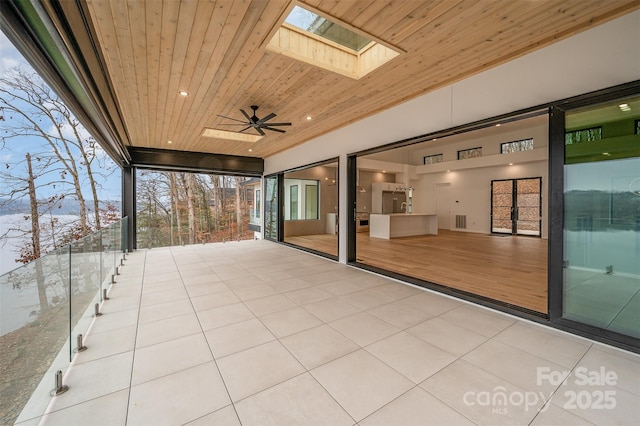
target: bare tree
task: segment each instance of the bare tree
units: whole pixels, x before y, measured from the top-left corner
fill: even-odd
[[[56,161],[50,161],[50,165],[58,172],[60,189],[71,186],[71,195],[78,201],[79,209],[81,235],[87,235],[91,229],[88,218],[88,208],[83,189],[83,179],[87,179],[93,201],[93,221],[96,228],[100,228],[101,224],[98,190],[98,183],[95,177],[97,172],[92,166],[97,157],[95,140],[87,134],[69,110],[49,87],[35,74],[16,68],[0,78],[0,104],[5,110],[5,119],[9,117],[5,130],[4,140],[29,137],[40,139],[50,152],[41,155],[51,157]]]
[[[196,216],[195,211],[194,190],[195,185],[194,178],[192,173],[180,173],[180,177],[182,181],[183,185],[186,191],[186,195],[188,212],[188,240],[189,244],[195,244],[196,229],[195,218]]]
[[[180,204],[179,193],[177,185],[176,175],[175,171],[167,173],[170,183],[170,191],[171,203],[176,219],[176,229],[178,236],[178,240],[179,246],[183,244],[182,234]],[[170,245],[174,245],[173,238],[171,237]]]
[[[222,201],[220,184],[220,180],[221,176],[217,175],[209,175],[211,182],[213,186],[212,190],[213,194],[214,221],[214,228],[216,233],[220,232],[220,222],[222,215]]]
[[[38,206],[35,185],[35,177],[34,177],[30,154],[28,152],[25,157],[26,158],[28,173],[28,182],[31,218],[31,243],[32,255],[34,259],[38,259],[41,254],[39,217]],[[38,291],[40,307],[42,312],[47,309],[48,305],[44,280],[44,276],[41,262],[36,262],[36,279]]]

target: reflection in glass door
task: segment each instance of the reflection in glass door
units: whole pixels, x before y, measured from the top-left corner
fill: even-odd
[[[278,226],[278,201],[277,196],[278,190],[277,186],[278,182],[277,176],[269,176],[264,179],[265,187],[265,197],[264,208],[265,212],[264,217],[264,237],[268,239],[277,240],[278,236],[277,230]]]
[[[492,190],[491,233],[499,233],[539,236],[541,235],[541,177],[520,179],[492,180]]]

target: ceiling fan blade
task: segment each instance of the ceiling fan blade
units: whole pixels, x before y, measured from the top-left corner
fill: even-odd
[[[265,117],[259,120],[259,121],[263,123],[277,116],[276,115],[276,114],[272,112],[273,113],[271,113]]]
[[[291,126],[291,123],[268,123],[265,125],[270,126]]]
[[[280,129],[274,128],[272,128],[268,126],[264,126],[261,128],[268,130],[283,133],[285,133],[285,131]]]
[[[265,136],[266,135],[264,131],[263,131],[261,127],[255,127],[255,129],[259,132],[261,136]]]
[[[239,122],[241,123],[220,123],[219,125],[239,126],[247,126],[248,123],[244,122]]]
[[[248,121],[250,122],[252,121],[250,116],[249,116],[247,112],[242,109],[240,109],[241,113],[245,116]]]
[[[241,122],[239,123],[247,124],[244,121],[240,120],[234,118],[221,115],[216,115],[219,117],[220,117],[231,120]]]
[[[239,131],[239,133],[241,133],[251,128],[251,126],[249,126]]]

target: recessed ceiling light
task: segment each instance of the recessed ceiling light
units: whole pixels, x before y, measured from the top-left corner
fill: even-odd
[[[603,152],[602,155],[606,156],[610,156],[612,155],[608,152]]]
[[[495,127],[499,127],[502,125],[499,123],[495,125],[497,126]]]
[[[182,96],[186,96],[184,97],[188,96],[188,92],[186,91],[179,91],[179,94]]]
[[[386,173],[386,170],[382,170],[382,173]]]
[[[630,111],[631,109],[628,104],[624,103],[619,105],[620,110],[626,112]]]
[[[167,143],[169,144],[172,144],[172,141],[170,140],[169,139]]]
[[[254,150],[250,149],[247,151],[251,152]]]
[[[306,120],[312,120],[312,117],[310,116],[306,116]]]
[[[450,170],[446,170],[447,173],[450,173]]]
[[[513,166],[514,163],[509,163],[509,166]]]

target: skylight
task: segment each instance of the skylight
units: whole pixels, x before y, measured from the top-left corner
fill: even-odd
[[[324,38],[332,41],[357,52],[368,45],[372,40],[356,33],[327,19],[297,5],[296,5],[285,20],[285,22],[298,28]]]
[[[335,17],[327,18],[321,12],[313,10],[308,6],[298,4],[293,6],[281,25],[273,30],[273,35],[265,46],[267,50],[355,79],[359,79],[383,65],[399,55],[402,51],[365,33],[346,24],[342,23]]]
[[[259,141],[263,136],[245,133],[233,132],[219,129],[205,128],[203,131],[202,136],[205,137],[217,138],[230,140],[234,140],[244,142],[249,142],[253,143]]]

